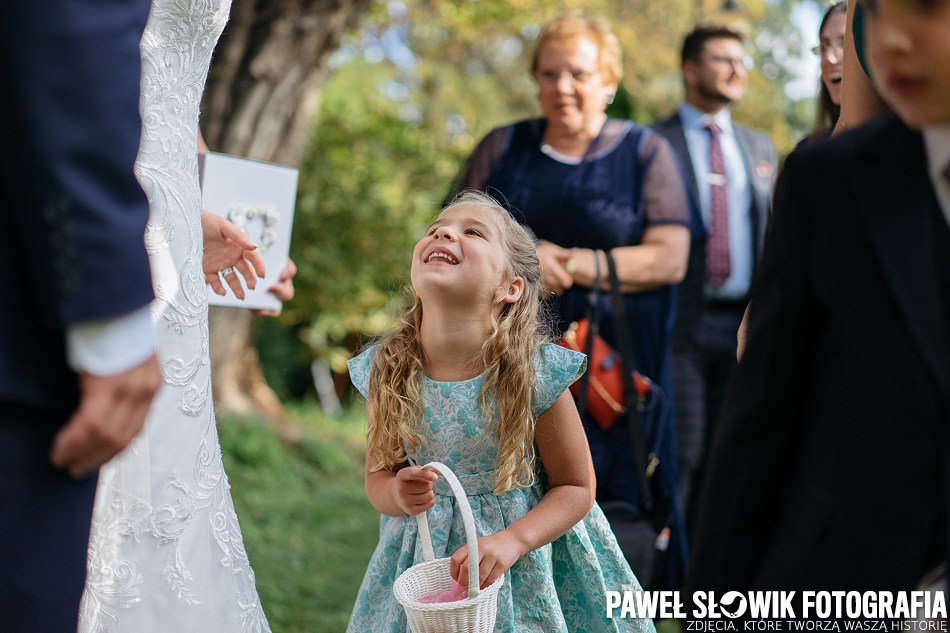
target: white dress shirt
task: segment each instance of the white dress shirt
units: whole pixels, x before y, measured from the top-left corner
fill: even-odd
[[[154,333],[150,312],[150,306],[146,305],[138,310],[113,318],[82,322],[68,327],[66,333],[67,359],[71,368],[76,371],[83,371],[99,376],[115,375],[133,368],[145,361],[156,351],[156,337]]]

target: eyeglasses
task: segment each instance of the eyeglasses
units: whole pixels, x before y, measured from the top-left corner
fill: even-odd
[[[752,67],[752,62],[750,56],[736,57],[722,56],[710,54],[706,54],[707,61],[718,64],[727,64],[734,67],[740,67],[749,71]]]
[[[823,57],[830,51],[834,52],[836,57],[841,58],[844,50],[844,40],[840,40],[835,42],[824,42],[810,49],[812,53],[819,57]]]
[[[576,85],[581,84],[585,84],[590,81],[600,73],[594,71],[581,70],[575,71],[564,71],[558,72],[547,70],[537,72],[537,78],[538,82],[545,85],[554,86],[558,84],[565,75],[572,84]]]

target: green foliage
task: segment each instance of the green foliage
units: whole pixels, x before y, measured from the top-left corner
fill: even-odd
[[[781,91],[793,78],[784,60],[802,55],[803,43],[797,31],[791,27],[791,11],[803,0],[769,0],[755,26],[755,30],[750,34],[754,51],[755,71],[751,74],[746,96],[735,109],[737,119],[771,136],[781,156],[792,150],[810,126],[814,102],[808,98],[804,104],[785,98]]]
[[[300,408],[289,413],[300,427],[301,439],[287,443],[259,420],[234,417],[220,420],[219,429],[224,461],[248,553],[255,572],[261,602],[274,633],[338,633],[345,629],[362,576],[378,539],[378,514],[368,503],[364,490],[362,437],[364,425],[362,414],[352,413],[340,421],[330,421]]]
[[[319,315],[310,332],[305,334],[313,348],[320,353],[343,341],[349,332],[376,333],[387,325],[389,297],[406,283],[411,247],[438,210],[439,202],[457,168],[457,162],[440,150],[426,129],[400,116],[400,104],[380,94],[379,87],[387,81],[383,66],[358,61],[341,68],[325,88],[321,119],[313,134],[313,150],[304,167],[295,221],[294,258],[301,263],[297,283],[300,292],[293,308],[295,317]]]

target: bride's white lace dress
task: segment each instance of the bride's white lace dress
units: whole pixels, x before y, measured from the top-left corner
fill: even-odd
[[[151,214],[146,236],[156,296],[152,308],[165,384],[155,400],[143,433],[100,473],[88,559],[88,577],[80,614],[80,633],[212,632],[217,633],[270,631],[260,604],[223,468],[211,398],[206,286],[202,274],[202,241],[196,147],[199,105],[214,47],[227,19],[231,0],[154,0],[142,42],[143,71],[141,105],[144,132],[135,171],[150,200]]]

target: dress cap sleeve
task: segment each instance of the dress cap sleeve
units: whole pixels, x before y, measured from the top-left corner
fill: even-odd
[[[369,399],[368,391],[370,372],[374,356],[379,345],[372,345],[356,356],[347,361],[348,368],[351,382],[365,398]]]
[[[587,366],[587,359],[585,354],[571,350],[552,343],[545,343],[541,347],[535,361],[537,376],[534,397],[534,414],[537,415],[548,409],[560,396],[563,392],[583,374]]]

